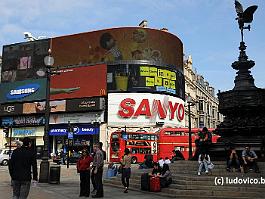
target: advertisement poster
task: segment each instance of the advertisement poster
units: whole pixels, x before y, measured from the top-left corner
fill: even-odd
[[[95,123],[96,121],[100,123],[105,121],[104,118],[104,113],[103,111],[101,112],[94,112],[80,113],[76,113],[58,114],[51,114],[50,119],[50,124],[67,124],[68,122],[73,123]]]
[[[107,83],[108,91],[111,92],[119,91],[140,92],[164,93],[171,94],[180,98],[185,99],[185,88],[184,77],[183,73],[179,70],[175,70],[170,67],[166,66],[143,65],[137,64],[126,64],[122,65],[108,65]]]
[[[53,38],[52,45],[53,54],[55,61],[55,67],[83,64],[89,64],[105,62],[111,62],[119,60],[145,60],[172,65],[181,70],[183,67],[183,45],[180,39],[176,36],[168,32],[155,29],[134,27],[125,27],[121,28],[115,28],[77,34]]]
[[[2,63],[1,80],[3,82],[9,82],[20,81],[28,79],[32,79],[43,78],[45,77],[45,70],[44,57],[48,55],[48,51],[50,43],[50,39],[45,39],[37,41],[26,42],[15,44],[7,45],[3,47]]]
[[[34,102],[32,103],[24,103],[23,106],[23,114],[41,113],[45,113],[45,102]],[[51,110],[49,111],[54,112],[64,112],[66,109],[66,100],[62,100],[60,101],[50,101],[50,106]]]
[[[105,106],[105,99],[103,98],[97,97],[93,97],[91,98],[73,99],[68,99],[66,102],[66,111],[69,112],[75,112],[90,111],[94,111],[103,110]]]
[[[12,131],[12,137],[19,138],[37,136],[35,137],[39,136],[43,136],[44,134],[44,127],[22,127],[20,128],[13,128]]]
[[[106,96],[106,82],[107,70],[106,65],[100,64],[102,65],[88,66],[73,68],[63,69],[58,71],[61,75],[55,75],[51,77],[51,95],[50,100],[75,98],[79,98],[99,96]]]
[[[45,124],[45,120],[44,116],[19,116],[15,117],[10,117],[2,118],[2,126],[6,125],[11,126],[41,126]]]
[[[23,110],[23,105],[18,103],[16,104],[0,104],[0,116],[11,115],[18,115],[22,114]]]
[[[109,93],[108,96],[108,125],[117,127],[124,126],[132,127],[139,126],[139,127],[154,126],[158,123],[160,123],[168,127],[185,127],[185,114],[184,101],[179,98],[167,95],[160,94],[140,93]]]
[[[19,81],[11,83],[1,83],[0,86],[0,103],[13,102],[22,102],[31,101],[44,100],[46,96],[46,80],[45,78],[43,79],[39,79],[29,80]]]

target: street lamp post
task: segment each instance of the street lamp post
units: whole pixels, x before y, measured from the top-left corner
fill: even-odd
[[[188,119],[189,135],[189,160],[193,159],[192,158],[192,139],[191,124],[191,112],[190,107],[195,105],[195,104],[192,100],[190,96],[187,97],[188,109]]]
[[[44,62],[46,66],[46,79],[47,77],[46,84],[46,94],[45,113],[45,125],[43,141],[44,139],[44,145],[42,161],[40,165],[40,169],[39,182],[43,183],[47,183],[49,178],[49,167],[50,167],[48,159],[49,159],[48,148],[49,137],[48,135],[49,131],[49,127],[50,107],[50,80],[52,72],[51,70],[52,66],[54,63],[54,59],[51,55],[51,49],[49,49],[48,53],[50,54],[44,58]]]

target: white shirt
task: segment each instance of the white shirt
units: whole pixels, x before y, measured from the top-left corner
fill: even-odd
[[[164,160],[162,159],[158,161],[160,167],[162,168],[164,164]]]
[[[168,159],[167,159],[163,162],[166,164],[170,164],[172,162]]]

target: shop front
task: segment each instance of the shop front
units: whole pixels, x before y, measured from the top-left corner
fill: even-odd
[[[91,124],[76,124],[72,123],[70,124],[73,130],[73,133],[69,132],[69,126],[68,124],[64,124],[54,125],[50,126],[49,135],[50,151],[54,154],[55,154],[63,150],[65,152],[66,152],[68,147],[70,151],[74,153],[79,151],[83,149],[88,149],[91,153],[93,149],[92,147],[94,142],[98,140],[100,129],[99,127]]]
[[[12,132],[11,137],[12,144],[13,143],[18,140],[22,142],[23,138],[28,137],[32,140],[32,147],[37,153],[37,158],[41,158],[44,144],[43,140],[44,132],[44,126],[40,126],[36,127],[27,127],[11,128],[10,132],[11,131]],[[8,145],[10,137],[9,137],[7,138],[6,139],[6,145]]]

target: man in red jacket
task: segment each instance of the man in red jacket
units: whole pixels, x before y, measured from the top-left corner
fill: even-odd
[[[80,197],[82,196],[89,197],[90,193],[90,164],[93,160],[93,159],[88,153],[85,149],[84,151],[83,149],[81,158],[78,160],[77,165],[77,172],[80,173]]]

